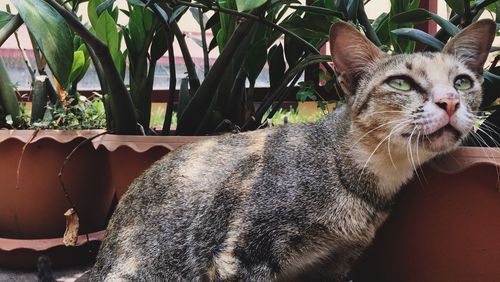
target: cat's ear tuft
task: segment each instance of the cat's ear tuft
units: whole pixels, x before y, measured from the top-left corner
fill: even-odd
[[[483,71],[483,66],[487,58],[493,41],[495,36],[496,29],[496,25],[494,21],[488,19],[484,19],[472,24],[464,29],[449,41],[444,47],[443,52],[450,54],[458,58],[463,63],[473,71],[481,75]]]
[[[386,55],[377,47],[366,38],[363,34],[347,23],[343,22],[339,22],[332,25],[330,29],[330,49],[335,69],[339,77],[343,89],[350,94],[354,94],[360,77],[367,71],[369,65]]]

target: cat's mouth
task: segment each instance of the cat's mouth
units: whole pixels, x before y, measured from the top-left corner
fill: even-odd
[[[430,134],[426,135],[423,135],[423,138],[432,141],[437,139],[447,133],[451,134],[454,138],[456,140],[458,140],[460,138],[461,134],[457,129],[450,124],[447,124],[447,125]]]
[[[446,135],[450,136],[450,138],[454,141],[455,141],[459,140],[462,134],[461,134],[459,130],[458,130],[450,124],[447,124],[447,125],[429,134],[423,134],[419,135],[419,140],[425,142],[432,142],[437,140]],[[412,134],[406,133],[404,133],[402,137],[411,138]]]

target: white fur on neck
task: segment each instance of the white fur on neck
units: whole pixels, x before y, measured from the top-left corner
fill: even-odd
[[[361,146],[355,146],[351,151],[354,159],[358,165],[362,168],[364,167],[363,173],[371,172],[377,177],[379,192],[386,195],[391,196],[398,192],[402,185],[406,183],[414,174],[416,169],[425,162],[433,157],[423,152],[419,152],[418,159],[415,151],[412,152],[413,156],[413,164],[408,152],[405,150],[400,150],[392,149],[390,158],[386,150],[381,150],[371,154],[375,148],[368,149]]]

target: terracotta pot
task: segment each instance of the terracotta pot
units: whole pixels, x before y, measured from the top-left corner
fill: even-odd
[[[391,215],[378,233],[372,246],[367,251],[357,267],[353,276],[353,281],[500,281],[500,151],[496,148],[485,149],[479,148],[462,148],[450,155],[432,162],[423,169],[423,176],[411,182],[403,191]]]
[[[116,135],[105,135],[95,139],[93,142],[96,148],[104,147],[107,151],[107,156],[110,167],[112,184],[118,200],[125,193],[132,181],[136,178],[145,170],[158,160],[169,152],[184,144],[189,143],[208,138],[209,137],[189,136],[138,136]]]
[[[32,270],[36,269],[38,256],[44,255],[49,256],[54,267],[63,267],[89,264],[94,262],[101,242],[105,234],[104,230],[97,232],[78,236],[78,245],[70,248],[63,245],[63,238],[35,239],[31,240],[25,239],[10,239],[0,238],[0,266],[18,269],[27,269]]]
[[[1,130],[0,135],[0,177],[2,181],[0,193],[0,239],[0,252],[6,251],[6,246],[1,243],[8,239],[25,240],[25,242],[48,238],[59,238],[63,236],[65,229],[65,219],[63,215],[71,206],[65,197],[58,178],[59,171],[67,155],[79,144],[87,138],[94,136],[103,131],[57,131],[53,130],[43,131],[15,131]],[[79,234],[86,234],[103,230],[106,226],[113,198],[113,190],[111,184],[105,150],[97,150],[89,143],[79,148],[67,163],[62,178],[69,196],[75,205],[80,219],[80,229]],[[24,247],[19,244],[16,248],[32,251],[34,257],[37,251],[29,244]],[[10,259],[2,255],[1,266],[9,266]]]

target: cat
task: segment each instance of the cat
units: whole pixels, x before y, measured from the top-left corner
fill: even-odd
[[[490,20],[481,20],[464,29],[447,43],[442,52],[389,55],[382,52],[351,25],[342,22],[332,25],[330,32],[330,48],[339,83],[346,96],[346,105],[334,111],[317,123],[281,126],[250,132],[214,137],[204,141],[183,146],[157,162],[135,181],[121,200],[111,220],[90,277],[92,281],[343,281],[347,278],[352,265],[371,242],[378,228],[388,216],[398,191],[412,177],[419,166],[434,157],[456,148],[473,128],[473,114],[481,103],[482,70],[494,37],[496,25]]]

